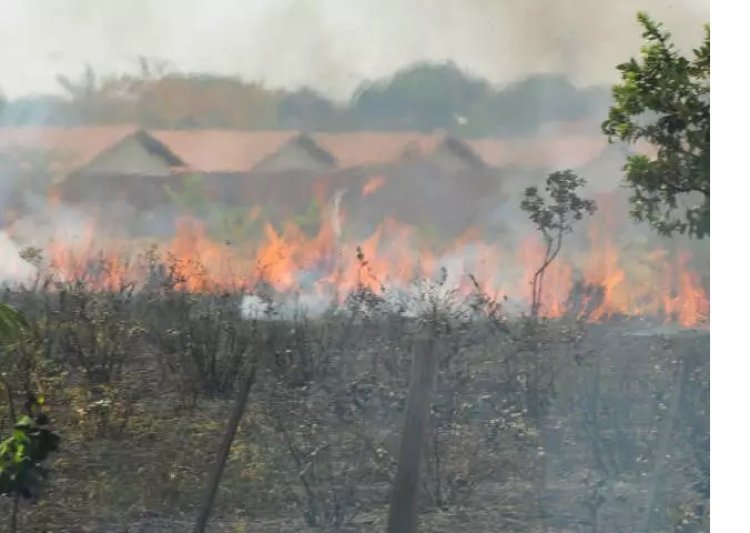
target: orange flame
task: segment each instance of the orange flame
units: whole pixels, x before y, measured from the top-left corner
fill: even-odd
[[[362,196],[367,197],[381,188],[385,185],[385,178],[382,176],[376,176],[369,179],[364,185],[362,189]]]
[[[458,275],[457,288],[465,294],[475,289],[467,275],[476,277],[482,293],[528,303],[531,290],[530,283],[544,256],[543,244],[534,236],[525,237],[515,251],[503,249],[502,245],[484,242],[477,228],[469,228],[460,238],[437,249],[423,249],[418,241],[416,229],[393,220],[386,220],[364,241],[356,243],[342,241],[335,230],[332,217],[324,214],[318,234],[310,237],[292,223],[278,229],[266,224],[261,243],[229,243],[211,238],[200,221],[184,218],[176,221],[176,236],[164,246],[173,259],[173,269],[183,288],[190,291],[254,290],[261,281],[282,293],[305,291],[340,300],[360,285],[378,293],[385,287],[403,287],[420,278],[436,278],[444,265],[452,276]],[[545,271],[542,314],[558,318],[569,312],[569,299],[576,277],[586,285],[601,287],[601,300],[586,317],[592,321],[601,321],[617,315],[662,317],[688,327],[707,324],[709,316],[709,301],[698,275],[690,269],[691,256],[686,251],[673,254],[657,249],[646,250],[635,260],[622,254],[616,242],[616,225],[607,214],[588,227],[588,250],[584,252],[564,251]],[[136,243],[109,242],[96,239],[95,225],[90,223],[75,241],[61,237],[48,244],[45,256],[62,279],[83,278],[98,289],[115,290],[127,282],[145,279],[147,271],[132,258]],[[378,182],[371,180],[363,188],[372,191]],[[250,218],[257,219],[261,213],[251,211]],[[98,259],[100,266],[92,270],[91,263]]]

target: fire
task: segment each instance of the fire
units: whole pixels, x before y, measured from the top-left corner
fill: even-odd
[[[630,312],[634,309],[632,295],[626,283],[626,276],[620,265],[621,263],[618,251],[610,239],[603,235],[603,231],[598,226],[592,226],[591,233],[591,241],[595,244],[589,257],[585,269],[585,279],[592,284],[603,287],[603,301],[592,314],[590,318],[597,321],[615,314],[619,314],[623,312]]]
[[[370,195],[380,189],[385,183],[385,178],[382,176],[376,176],[369,179],[364,185],[362,189],[362,196],[366,197]]]
[[[224,248],[229,245],[225,243],[223,247],[206,236],[204,225],[189,219],[178,219],[177,224],[177,234],[169,249],[177,260],[175,273],[179,279],[184,280],[185,287],[192,291],[208,290],[216,285],[216,280],[221,280],[220,285],[234,286],[236,280],[231,269],[231,264],[225,261],[227,254]]]
[[[189,291],[243,290],[251,292],[264,284],[281,293],[312,293],[325,300],[340,301],[359,286],[375,291],[405,288],[418,279],[436,279],[444,266],[452,283],[464,294],[476,289],[468,275],[475,277],[481,291],[492,297],[506,296],[510,300],[529,304],[532,279],[544,256],[544,245],[534,233],[521,240],[519,245],[506,248],[497,243],[483,241],[478,228],[469,228],[457,241],[428,249],[420,245],[417,229],[393,220],[384,220],[368,238],[358,243],[343,240],[334,225],[342,223],[325,213],[316,235],[308,235],[291,222],[280,229],[266,223],[260,242],[235,243],[212,238],[202,222],[189,218],[177,219],[174,239],[158,245],[172,260],[173,273],[182,288]],[[588,246],[567,247],[545,272],[541,313],[549,317],[559,317],[571,312],[590,321],[602,321],[617,316],[656,316],[689,327],[708,323],[709,313],[708,297],[698,275],[690,269],[691,258],[688,253],[653,249],[623,253],[617,241],[617,224],[605,216],[588,226]],[[149,275],[145,265],[133,258],[146,247],[142,243],[103,241],[96,233],[96,224],[88,224],[75,240],[63,235],[48,244],[43,255],[61,279],[82,279],[101,290],[115,290],[130,281],[142,281]],[[576,288],[584,287],[579,304],[572,304]],[[259,213],[251,212],[250,219],[258,219]]]
[[[683,325],[692,325],[707,321],[709,317],[709,301],[704,290],[700,285],[697,274],[689,270],[687,265],[691,256],[687,253],[682,253],[678,256],[676,273],[674,267],[667,272],[676,274],[677,282],[674,290],[664,293],[663,307],[668,319],[675,320]]]

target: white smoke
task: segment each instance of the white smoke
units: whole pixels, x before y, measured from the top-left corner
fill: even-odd
[[[31,279],[35,271],[34,266],[22,259],[20,255],[21,247],[4,231],[0,231],[0,283],[5,284],[10,284],[21,283]]]
[[[341,213],[341,201],[346,191],[345,189],[340,189],[335,192],[333,199],[333,205],[331,217],[332,226],[337,239],[341,237],[341,228],[342,224]]]

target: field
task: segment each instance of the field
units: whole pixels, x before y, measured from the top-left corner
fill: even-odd
[[[366,287],[356,288],[342,304],[314,316],[283,311],[274,294],[256,294],[255,314],[247,314],[247,300],[241,292],[187,292],[174,282],[93,291],[82,279],[52,284],[42,274],[35,285],[6,291],[2,297],[25,312],[31,326],[23,341],[2,357],[2,371],[17,407],[23,404],[27,390],[41,392],[63,445],[50,462],[50,480],[38,502],[21,504],[19,531],[141,532],[190,530],[241,378],[255,366],[256,381],[221,483],[209,531],[383,531],[402,423],[410,363],[417,337],[429,336],[438,368],[422,475],[421,521],[423,531],[573,531],[578,532],[709,531],[709,333],[616,315],[596,325],[566,315],[553,319],[508,318],[500,303],[481,294],[454,294],[430,283],[415,291],[422,312],[408,314]],[[0,434],[9,428],[8,402],[2,402]],[[11,502],[4,501],[0,513],[8,516]]]
[[[21,39],[11,50],[27,50],[17,81],[0,91],[0,298],[0,355],[0,494],[0,527],[15,532],[204,532],[199,517],[211,512],[208,532],[377,532],[704,533],[710,530],[710,26],[699,44],[685,49],[688,19],[667,21],[680,36],[643,11],[634,17],[642,30],[640,54],[620,9],[577,16],[545,6],[513,12],[474,9],[405,10],[332,7],[245,12],[235,6],[220,15],[220,0],[183,21],[184,1],[160,21],[152,9],[128,30],[126,13],[86,13],[64,8],[22,36],[64,33],[67,18],[86,42],[107,37],[92,58],[77,57],[70,38],[64,54],[44,52],[48,39]],[[202,50],[169,45],[168,27],[193,29]],[[48,92],[38,75],[51,67],[57,91]],[[318,61],[295,65],[299,50],[313,50]],[[71,64],[83,59],[97,62],[73,77]],[[128,72],[122,58],[137,51],[138,70]],[[17,18],[35,27],[37,12]],[[400,22],[381,26],[374,13]],[[232,50],[243,57],[232,74]]]

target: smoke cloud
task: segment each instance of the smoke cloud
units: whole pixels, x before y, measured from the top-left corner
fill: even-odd
[[[501,85],[538,72],[564,72],[580,85],[610,83],[616,76],[615,65],[638,52],[640,33],[635,21],[635,12],[643,9],[668,26],[680,48],[694,47],[702,36],[702,25],[709,21],[709,1],[639,0],[631,3],[618,0],[466,0],[459,2],[448,0],[323,0],[213,0],[176,0],[113,2],[90,0],[30,0],[0,3],[0,61],[6,67],[0,76],[0,87],[7,96],[58,90],[54,77],[58,73],[75,76],[87,61],[100,73],[133,69],[137,55],[159,57],[184,70],[236,75],[277,87],[311,86],[335,98],[346,99],[363,80],[387,75],[413,62],[453,60],[462,67]]]

